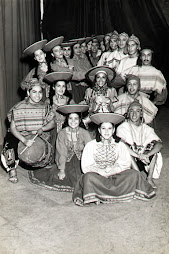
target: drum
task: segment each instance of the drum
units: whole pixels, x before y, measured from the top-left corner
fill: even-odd
[[[53,149],[51,144],[41,136],[36,136],[31,134],[29,135],[24,138],[30,139],[34,139],[34,142],[31,147],[27,147],[20,141],[18,145],[18,156],[20,160],[26,164],[32,166],[30,167],[34,167],[41,168],[46,166],[52,161],[53,155]]]

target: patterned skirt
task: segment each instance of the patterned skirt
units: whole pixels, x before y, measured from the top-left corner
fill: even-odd
[[[85,174],[81,176],[75,187],[73,195],[73,200],[75,204],[80,206],[87,205],[93,202],[97,204],[102,203],[108,203],[125,202],[130,201],[134,199],[149,200],[155,196],[155,192],[151,185],[144,179],[140,172],[132,169],[129,169],[118,174],[111,176],[107,178],[100,175],[96,173],[90,172]]]
[[[49,166],[47,167],[32,171],[29,171],[29,178],[32,183],[39,185],[48,189],[59,191],[69,192],[73,192],[75,186],[77,182],[80,178],[82,174],[81,168],[80,166],[80,162],[76,156],[77,155],[74,155],[71,160],[71,161],[66,163],[66,166],[65,171],[66,177],[62,180],[59,179],[58,176],[59,171],[56,165]]]

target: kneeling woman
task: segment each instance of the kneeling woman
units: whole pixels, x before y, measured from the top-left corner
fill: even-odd
[[[155,192],[151,185],[144,179],[142,177],[139,172],[131,168],[131,157],[125,144],[121,142],[116,142],[113,136],[115,129],[114,125],[119,123],[124,120],[123,116],[112,113],[99,113],[91,116],[92,121],[99,125],[98,132],[99,130],[99,137],[93,140],[86,145],[83,151],[82,158],[82,170],[84,174],[77,183],[73,195],[73,201],[78,205],[82,206],[93,202],[97,204],[102,203],[109,203],[129,201],[133,199],[138,199],[147,200],[155,196]]]

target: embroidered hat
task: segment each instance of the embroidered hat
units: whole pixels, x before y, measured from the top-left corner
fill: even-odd
[[[52,50],[53,47],[54,49],[54,47],[62,44],[64,38],[65,37],[62,36],[58,37],[50,41],[45,45],[44,50],[46,52],[48,52]]]
[[[118,35],[120,36],[124,36],[126,39],[127,41],[129,38],[129,37],[127,33],[123,32]]]
[[[73,74],[70,72],[52,72],[50,73],[46,75],[45,74],[44,81],[51,83],[55,82],[56,81],[68,81],[72,78]]]
[[[115,29],[111,35],[110,39],[118,39],[119,35],[117,31]]]
[[[33,78],[28,82],[27,83],[26,89],[28,90],[32,88],[34,86],[39,86],[43,88],[45,88],[45,84],[36,78]]]
[[[64,114],[76,113],[80,113],[81,111],[81,113],[86,111],[90,108],[89,107],[88,105],[72,104],[70,105],[66,105],[58,107],[57,110],[58,111]]]
[[[140,41],[138,38],[137,36],[136,38],[136,36],[132,34],[128,39],[128,41],[134,41],[138,46],[138,50],[141,50]]]
[[[89,70],[86,74],[86,78],[93,82],[95,78],[95,75],[100,72],[101,72],[105,73],[110,81],[111,81],[115,78],[116,74],[114,70],[111,68],[107,66],[97,66],[95,67],[94,67],[90,69]]]
[[[47,42],[47,40],[45,39],[40,41],[39,41],[32,44],[28,47],[25,49],[24,49],[23,53],[25,56],[28,55],[26,56],[34,54],[34,52],[40,49],[44,49],[43,48]]]
[[[125,117],[119,114],[115,113],[97,113],[90,116],[91,121],[98,125],[104,122],[109,122],[114,124],[114,125],[118,124],[123,121],[124,121]]]

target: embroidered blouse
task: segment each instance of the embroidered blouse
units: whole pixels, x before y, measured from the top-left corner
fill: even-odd
[[[110,143],[106,145],[103,141],[98,142],[95,140],[88,142],[83,151],[82,156],[81,162],[82,168],[83,173],[92,172],[94,172],[106,177],[119,173],[130,168],[131,166],[131,157],[127,148],[126,145],[121,142],[117,143],[116,143],[114,139],[112,138]]]
[[[91,138],[87,130],[84,129],[80,127],[76,130],[72,132],[70,128],[68,127],[67,127],[59,131],[56,142],[56,162],[58,166],[59,169],[65,169],[66,162],[70,162],[74,154],[75,155],[76,155],[79,161],[81,159],[81,155],[85,145],[91,140]]]

